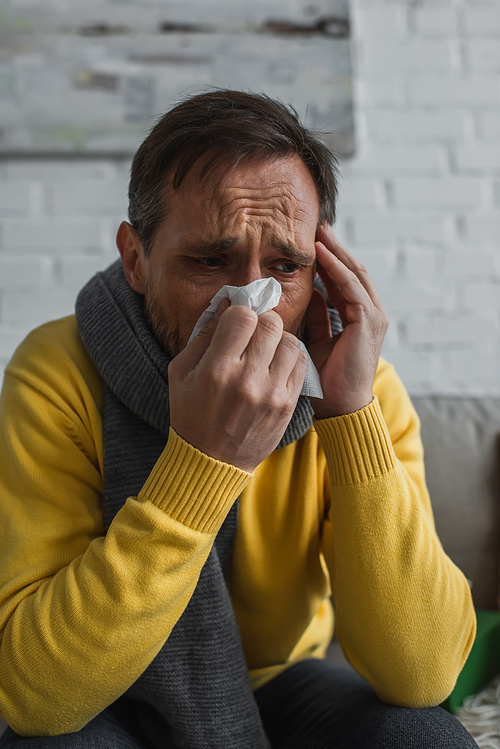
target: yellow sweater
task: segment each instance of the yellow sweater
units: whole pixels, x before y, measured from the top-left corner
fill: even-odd
[[[331,584],[336,608],[336,630],[348,660],[386,702],[415,707],[440,703],[452,689],[473,642],[476,623],[467,582],[443,551],[436,536],[425,484],[418,419],[393,368],[382,360],[375,381],[376,397],[370,406],[352,415],[321,421],[297,442],[270,455],[252,475],[205,456],[170,431],[168,443],[138,497],[129,497],[105,536],[101,508],[102,466],[102,391],[100,378],[80,339],[73,316],[43,326],[29,335],[7,367],[0,405],[0,714],[21,735],[46,735],[76,731],[123,693],[137,678],[161,648],[189,600],[216,535],[235,498],[241,494],[239,523],[228,583],[254,689],[294,662],[308,656],[322,657],[333,631],[333,614],[328,599]]]

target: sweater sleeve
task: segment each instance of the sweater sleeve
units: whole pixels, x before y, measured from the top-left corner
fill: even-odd
[[[237,496],[250,479],[250,474],[205,456],[171,431],[166,446],[138,497],[129,497],[104,536],[100,499],[102,480],[95,435],[97,417],[79,368],[64,360],[46,338],[42,357],[39,344],[26,343],[7,369],[0,405],[0,713],[20,735],[51,735],[76,731],[128,689],[158,653],[190,599],[217,532]]]
[[[336,630],[347,660],[373,687],[382,700],[399,706],[420,707],[438,704],[450,694],[475,638],[475,618],[469,586],[464,576],[444,552],[435,531],[431,507],[426,487],[418,417],[392,366],[382,362],[375,383],[375,391],[378,395],[370,405],[352,415],[316,422],[315,427],[326,456],[331,485],[331,504],[324,530],[323,548],[331,577],[336,613]]]

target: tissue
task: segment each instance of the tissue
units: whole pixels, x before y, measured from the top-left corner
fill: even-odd
[[[281,286],[277,280],[271,277],[264,279],[258,279],[243,287],[238,287],[227,285],[222,287],[212,299],[210,304],[197,321],[190,337],[189,342],[199,333],[212,318],[221,300],[228,297],[232,305],[243,305],[252,309],[259,315],[277,306],[281,296]],[[319,375],[303,342],[299,341],[301,349],[307,354],[309,363],[302,389],[300,394],[311,397],[323,398]]]

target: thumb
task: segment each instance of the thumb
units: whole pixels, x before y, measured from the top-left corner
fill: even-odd
[[[307,311],[305,320],[308,339],[308,347],[318,342],[323,342],[327,339],[332,338],[331,325],[326,302],[321,293],[316,289],[314,289]]]
[[[219,304],[213,316],[205,326],[187,346],[179,356],[183,358],[184,369],[186,373],[195,368],[201,360],[209,346],[211,342],[220,318],[223,313],[230,305],[230,300],[225,297]]]

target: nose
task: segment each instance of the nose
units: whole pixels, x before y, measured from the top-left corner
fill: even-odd
[[[239,286],[245,286],[258,279],[262,278],[263,276],[262,270],[258,262],[248,262],[242,268],[235,272],[235,279],[232,285]]]

